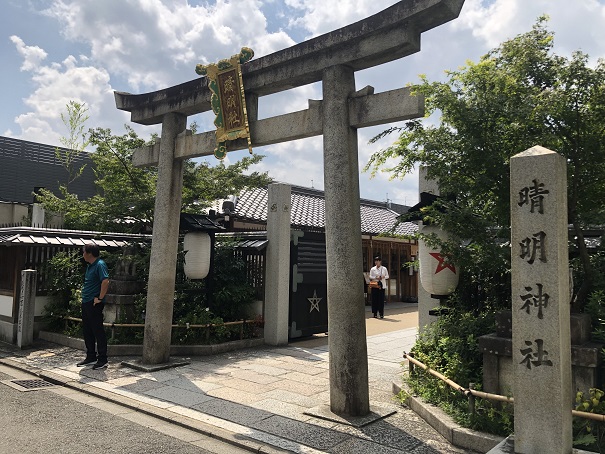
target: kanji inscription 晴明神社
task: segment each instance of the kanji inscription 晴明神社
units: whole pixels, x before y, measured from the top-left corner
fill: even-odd
[[[529,286],[524,287],[526,291],[530,292],[526,294],[520,296],[520,297],[524,304],[521,306],[521,310],[525,310],[527,314],[531,314],[531,308],[534,307],[538,309],[537,315],[539,319],[543,319],[543,308],[547,308],[549,300],[549,296],[547,293],[543,293],[543,285],[537,282],[535,293],[530,293],[534,291],[533,287]]]
[[[543,365],[552,366],[553,362],[547,359],[548,353],[543,347],[543,339],[536,339],[535,341],[536,347],[534,351],[533,342],[529,341],[525,341],[525,344],[529,347],[521,350],[521,354],[524,355],[524,359],[521,362],[521,364],[525,364],[528,369],[531,369],[533,365],[535,367]]]
[[[532,237],[526,237],[519,243],[520,247],[520,258],[527,259],[528,264],[533,264],[537,257],[541,262],[547,262],[545,243],[546,237],[546,233],[542,231],[530,235]]]
[[[537,258],[538,262],[547,263],[546,246],[546,234],[543,230],[526,237],[519,243],[520,249],[519,257],[532,266]],[[520,295],[522,303],[520,310],[525,311],[528,316],[536,316],[543,320],[543,311],[548,307],[549,295],[543,291],[543,283],[535,283],[535,289],[530,285],[523,287],[528,293]],[[533,215],[544,215],[544,197],[550,192],[544,188],[544,183],[539,183],[537,179],[532,179],[532,185],[522,188],[519,192],[519,206],[529,205],[529,212]],[[535,342],[537,346],[534,352],[532,341],[525,340],[527,348],[519,349],[523,358],[520,364],[526,364],[528,369],[543,365],[552,366],[552,361],[543,359],[548,352],[543,349],[543,339],[536,339]],[[538,311],[531,311],[534,307]]]

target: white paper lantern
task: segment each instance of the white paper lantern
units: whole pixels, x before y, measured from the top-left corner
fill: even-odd
[[[184,271],[186,276],[190,279],[204,279],[208,274],[210,266],[211,252],[211,240],[209,235],[204,232],[191,232],[184,235],[184,254]]]
[[[442,255],[439,247],[434,248],[427,245],[423,240],[419,240],[420,279],[422,287],[431,295],[448,296],[456,289],[459,279],[459,271],[455,265],[446,261]],[[427,234],[435,233],[441,239],[445,241],[449,238],[448,233],[442,230],[440,227],[431,225],[424,225],[420,233]]]

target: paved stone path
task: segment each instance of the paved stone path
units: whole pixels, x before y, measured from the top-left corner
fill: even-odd
[[[401,379],[402,350],[409,351],[414,342],[417,331],[415,327],[389,331],[398,325],[391,325],[385,333],[368,336],[368,352],[370,401],[373,408],[395,411],[393,415],[359,428],[322,419],[305,414],[313,409],[329,403],[328,347],[325,339],[297,342],[281,348],[267,347],[253,348],[211,356],[171,359],[189,361],[189,365],[155,372],[143,372],[121,365],[121,361],[138,359],[130,357],[110,358],[110,368],[96,372],[89,368],[79,369],[74,365],[82,355],[80,351],[50,343],[40,344],[35,351],[21,351],[11,348],[0,347],[2,361],[49,373],[61,378],[67,385],[83,388],[88,392],[104,392],[107,398],[116,401],[124,399],[158,411],[166,418],[184,416],[212,427],[257,441],[260,445],[300,453],[414,453],[462,453],[466,451],[454,447],[412,411],[403,407],[392,398],[392,382]],[[386,311],[385,320],[369,320],[368,323],[389,323],[389,312],[401,314],[401,307],[391,305]]]

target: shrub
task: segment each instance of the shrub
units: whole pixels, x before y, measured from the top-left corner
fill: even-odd
[[[439,372],[465,388],[471,383],[475,384],[476,389],[480,389],[482,381],[482,355],[478,347],[478,337],[492,332],[495,327],[494,311],[476,313],[454,307],[449,308],[449,312],[430,325],[424,328],[412,350],[415,358],[429,367]],[[469,414],[467,398],[436,377],[419,370],[407,377],[407,382],[413,392],[427,401],[440,406],[460,424],[473,429],[486,431],[501,435],[511,434],[513,427],[513,419],[511,409],[507,406],[480,399],[476,401],[476,414]]]

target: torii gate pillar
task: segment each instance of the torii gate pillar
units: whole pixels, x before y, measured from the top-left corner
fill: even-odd
[[[148,284],[143,351],[142,360],[143,364],[160,364],[169,362],[170,352],[176,267],[178,246],[180,213],[182,196],[183,174],[184,161],[175,159],[176,140],[178,135],[186,129],[187,116],[179,113],[168,113],[163,115],[154,216],[154,223]]]
[[[349,125],[348,100],[355,91],[354,71],[345,65],[328,67],[323,73],[323,126],[325,207],[326,211],[325,228],[326,234],[327,279],[330,385],[330,408],[333,413],[360,417],[369,413],[368,366],[365,321],[365,306],[363,298],[363,279],[349,279],[362,271],[362,252],[359,197],[359,182],[357,130]]]

